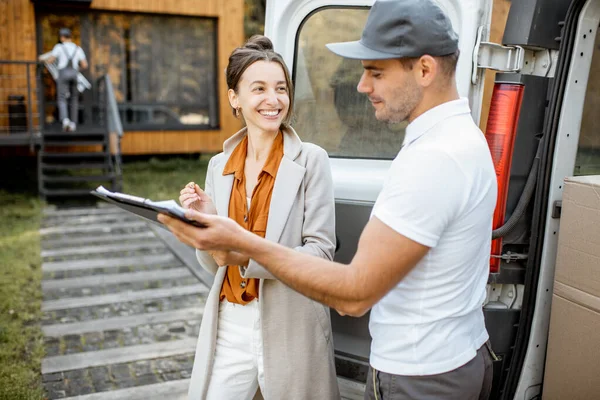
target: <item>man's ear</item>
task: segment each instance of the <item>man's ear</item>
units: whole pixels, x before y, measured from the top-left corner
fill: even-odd
[[[415,77],[422,87],[429,87],[434,82],[436,78],[439,73],[439,65],[436,59],[429,55],[424,55],[418,59],[413,70],[416,75]]]
[[[239,102],[237,93],[232,89],[229,89],[228,92],[228,96],[229,102],[232,108],[237,109],[239,106]]]

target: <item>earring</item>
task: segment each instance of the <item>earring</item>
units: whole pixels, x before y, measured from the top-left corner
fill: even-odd
[[[235,109],[236,117],[239,118],[240,116],[240,109],[242,108],[238,107]]]

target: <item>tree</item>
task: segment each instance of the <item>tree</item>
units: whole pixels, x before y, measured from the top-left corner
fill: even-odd
[[[266,0],[245,0],[245,10],[244,27],[246,39],[256,34],[264,34],[264,29],[266,6]]]

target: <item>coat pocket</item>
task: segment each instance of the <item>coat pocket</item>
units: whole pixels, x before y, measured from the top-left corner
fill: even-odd
[[[329,312],[329,308],[315,301],[309,300],[312,305],[315,312],[316,317],[320,327],[328,344],[330,342],[332,333],[331,330],[331,324]]]

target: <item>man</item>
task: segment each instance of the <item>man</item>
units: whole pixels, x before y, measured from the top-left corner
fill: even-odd
[[[59,115],[59,119],[62,123],[63,130],[68,131],[75,131],[78,118],[78,107],[79,93],[77,89],[77,79],[79,68],[87,69],[88,65],[84,51],[72,41],[72,34],[70,29],[66,28],[59,29],[60,43],[56,44],[53,49],[50,56],[46,61],[50,63],[57,61],[57,67],[59,74],[56,81],[57,85],[57,100]],[[70,108],[70,118],[67,109],[67,101],[70,97]]]
[[[460,99],[456,88],[455,71],[458,54],[458,39],[447,16],[430,0],[380,0],[373,5],[360,41],[327,45],[329,49],[344,57],[362,60],[364,71],[357,90],[367,95],[379,120],[396,123],[405,120],[409,122],[401,151],[393,162],[369,221],[361,236],[356,254],[349,265],[321,260],[282,247],[246,232],[232,221],[221,217],[190,211],[187,216],[207,226],[201,229],[163,215],[159,218],[184,242],[200,249],[245,253],[290,287],[345,314],[360,316],[372,308],[370,319],[372,343],[365,399],[484,399],[489,396],[492,374],[492,353],[482,311],[488,274],[493,212],[497,193],[495,172],[485,138],[472,119],[467,99]]]

